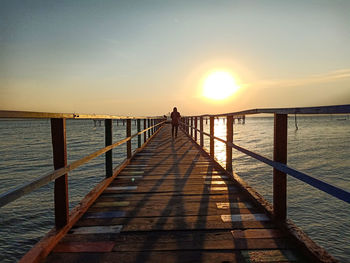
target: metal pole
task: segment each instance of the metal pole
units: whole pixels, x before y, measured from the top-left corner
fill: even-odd
[[[67,158],[66,135],[66,119],[52,118],[51,121],[51,131],[53,151],[53,155],[54,169],[56,170],[63,167],[67,166]],[[69,210],[68,187],[68,174],[64,174],[64,175],[56,179],[54,185],[55,225],[58,230],[63,227],[69,222]]]
[[[226,121],[227,136],[226,140],[228,143],[232,143],[233,141],[233,116],[227,116],[227,123]],[[232,147],[227,145],[226,146],[226,170],[230,173],[232,173],[233,169],[232,168]]]
[[[286,174],[277,170],[274,167],[273,172],[273,200],[274,216],[275,220],[282,222],[286,220],[287,212],[287,181]],[[287,164],[287,134],[288,122],[287,124],[288,114],[274,114],[274,145],[273,160],[280,163]]]
[[[105,146],[108,146],[112,144],[112,119],[105,119]],[[113,174],[112,152],[112,151],[113,150],[109,150],[109,151],[105,153],[106,174],[106,177],[111,177]]]

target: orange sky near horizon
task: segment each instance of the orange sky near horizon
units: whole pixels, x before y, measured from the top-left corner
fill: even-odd
[[[323,106],[321,105],[350,104],[350,21],[348,17],[350,1],[281,1],[273,0],[251,1],[179,1],[173,2],[152,0],[146,3],[142,1],[126,2],[105,1],[97,3],[90,1],[62,1],[58,2],[34,1],[30,4],[14,1],[3,1],[0,13],[3,22],[0,28],[0,109],[53,112],[67,112],[141,116],[167,114],[175,105],[183,115],[240,111],[255,108]],[[210,73],[217,70],[230,72],[240,87],[236,93],[224,100],[211,100],[203,96],[203,82]]]

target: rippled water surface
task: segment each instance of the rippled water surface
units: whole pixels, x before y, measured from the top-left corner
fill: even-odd
[[[290,118],[288,134],[288,165],[346,190],[350,192],[350,117],[331,116],[313,117],[298,117],[299,130],[295,131],[294,118]],[[289,176],[288,181],[288,216],[314,240],[342,262],[349,262],[350,248],[350,205],[329,196]],[[8,190],[52,171],[52,151],[49,120],[0,120],[0,194]],[[15,262],[38,241],[47,232],[53,227],[53,183],[31,193],[0,209],[0,262]],[[67,120],[67,138],[68,164],[104,146],[104,125],[95,127],[92,120]],[[239,145],[272,159],[273,135],[273,118],[247,118],[245,125],[239,124],[234,125],[234,142]],[[272,203],[272,168],[233,150],[233,163],[235,172],[257,190]],[[74,207],[105,175],[103,155],[80,167],[69,174],[69,185],[70,207]],[[125,127],[114,122],[113,127],[113,142],[125,137]],[[113,161],[115,165],[121,162],[125,157],[125,144],[113,151]],[[215,135],[225,139],[226,131],[224,120],[215,120]],[[225,160],[225,146],[221,143],[215,142],[215,151],[217,159],[224,164]],[[133,150],[136,146],[136,140],[132,140]],[[206,138],[205,145],[208,149],[209,142]],[[135,125],[133,121],[133,134],[135,131]],[[204,129],[209,129],[207,124]]]

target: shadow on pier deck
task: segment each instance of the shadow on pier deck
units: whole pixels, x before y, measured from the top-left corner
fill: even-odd
[[[305,260],[287,234],[279,230],[262,207],[258,206],[240,186],[214,163],[191,139],[181,132],[176,140],[171,139],[169,125],[165,125],[141,152],[137,153],[131,161],[102,193],[87,211],[53,249],[45,262],[214,262],[299,262]]]

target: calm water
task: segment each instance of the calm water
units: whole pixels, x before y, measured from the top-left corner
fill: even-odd
[[[292,167],[349,191],[350,187],[349,169],[350,165],[350,120],[343,120],[338,116],[325,116],[321,117],[298,117],[299,130],[295,131],[294,117],[289,120],[288,148],[288,164]],[[329,196],[288,176],[288,216],[314,240],[342,262],[350,262],[347,255],[350,255],[350,216],[349,211],[350,205]],[[53,170],[52,169],[52,152],[49,120],[0,120],[0,193]],[[53,227],[53,184],[50,184],[0,209],[0,262],[15,262],[47,232]],[[104,146],[104,127],[94,127],[93,120],[67,120],[67,131],[68,163],[76,160]],[[235,143],[272,159],[273,133],[273,118],[248,118],[245,125],[240,124],[234,125],[234,137]],[[267,200],[272,201],[272,168],[258,162],[233,150],[233,161],[235,172],[262,194]],[[94,186],[104,178],[104,155],[69,173],[69,184],[70,206],[74,207]],[[125,127],[113,122],[114,142],[125,137]],[[125,145],[114,150],[113,155],[114,164],[120,163],[125,157]],[[225,162],[225,146],[221,143],[215,142],[215,150],[218,161]],[[215,122],[215,135],[224,138],[226,133],[225,124],[221,119]],[[208,148],[209,143],[207,139],[204,145]],[[136,137],[132,144],[135,150]],[[136,129],[133,121],[133,134]],[[209,129],[207,124],[204,129]]]

